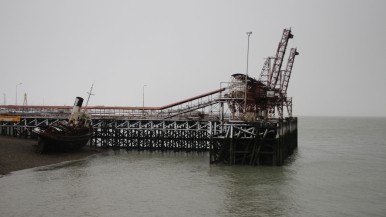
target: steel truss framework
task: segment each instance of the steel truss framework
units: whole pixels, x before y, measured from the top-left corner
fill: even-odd
[[[232,123],[223,125],[219,131],[213,132],[210,151],[210,159],[211,163],[223,163],[231,165],[238,164],[261,165],[274,165],[279,166],[283,164],[287,158],[297,147],[297,118],[286,118],[288,119],[266,122],[244,123]]]
[[[206,151],[210,150],[210,163],[238,164],[263,165],[282,165],[284,161],[293,151],[297,146],[297,118],[288,118],[267,121],[253,122],[230,122],[226,123],[217,121],[145,120],[100,119],[93,119],[94,134],[90,143],[91,146],[107,148],[120,148],[141,150]],[[18,137],[31,138],[35,137],[31,129],[43,125],[56,123],[65,119],[51,118],[31,118],[23,117],[18,123],[6,122],[0,122],[0,135],[6,135]]]
[[[4,135],[17,137],[28,138],[34,138],[37,136],[32,133],[32,130],[36,127],[44,125],[50,125],[60,121],[62,121],[65,119],[61,118],[54,118],[38,117],[40,118],[35,117],[31,118],[25,117],[20,119],[20,122],[0,122],[0,135]]]
[[[210,147],[210,135],[212,122],[206,121],[195,121],[165,120],[127,120],[105,119],[100,119],[92,121],[95,129],[92,144],[103,147],[123,148],[130,149],[164,150],[180,150],[193,151],[208,150]]]
[[[291,32],[291,29],[284,29],[283,32],[281,40],[279,43],[276,54],[276,58],[274,59],[273,68],[269,77],[269,79],[268,83],[271,89],[275,89],[279,79],[279,75],[281,71],[281,68],[288,43],[288,40],[292,38],[293,38],[293,36]]]
[[[209,150],[213,122],[209,121],[198,121],[188,120],[184,121],[178,120],[133,120],[111,119],[93,119],[94,134],[90,142],[91,146],[134,149],[165,150],[181,150],[192,151]],[[27,138],[34,138],[35,136],[32,132],[33,128],[44,125],[49,125],[59,121],[67,120],[62,118],[46,118],[24,117],[18,122],[0,122],[0,135],[4,135]]]
[[[96,118],[129,119],[137,120],[142,119],[154,120],[155,119],[172,119],[176,120],[199,119],[215,119],[219,117],[218,110],[215,109],[219,103],[219,94],[226,89],[222,88],[174,103],[159,107],[122,107],[100,106],[88,106],[82,107],[86,112]],[[72,107],[70,106],[28,106],[6,105],[0,105],[0,108],[3,113],[7,115],[12,115],[32,117],[44,117],[49,118],[53,117],[60,118],[67,118],[71,115]]]

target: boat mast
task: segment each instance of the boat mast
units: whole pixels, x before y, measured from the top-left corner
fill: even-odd
[[[85,107],[89,106],[88,105],[89,100],[91,95],[95,95],[91,93],[93,92],[92,91],[94,83],[93,83],[90,89],[90,92],[86,92],[88,93],[88,97]]]

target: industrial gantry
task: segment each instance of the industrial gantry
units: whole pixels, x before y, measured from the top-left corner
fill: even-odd
[[[293,38],[293,34],[291,33],[291,29],[284,29],[283,34],[279,43],[275,57],[267,57],[258,80],[243,74],[233,74],[230,82],[223,82],[227,91],[221,96],[228,104],[231,114],[231,119],[247,121],[253,121],[277,117],[282,119],[284,117],[283,108],[286,107],[288,116],[292,118],[292,97],[287,97],[287,90],[295,58],[299,54],[296,48],[291,48],[286,68],[282,69],[283,62],[289,39]]]

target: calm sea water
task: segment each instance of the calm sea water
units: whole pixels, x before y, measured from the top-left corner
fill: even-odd
[[[299,148],[286,165],[282,167],[263,167],[210,165],[207,153],[201,154],[112,151],[93,156],[83,160],[15,172],[0,178],[0,216],[174,216],[323,216],[386,216],[386,118],[319,118],[305,117],[299,119]]]

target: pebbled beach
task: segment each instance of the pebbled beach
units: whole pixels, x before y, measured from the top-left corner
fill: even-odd
[[[36,140],[26,139],[4,136],[0,136],[0,176],[14,171],[30,168],[54,164],[66,161],[78,160],[86,157],[100,152],[100,150],[95,149],[88,146],[77,152],[71,153],[56,153],[38,154],[34,152],[34,146],[37,142]]]

